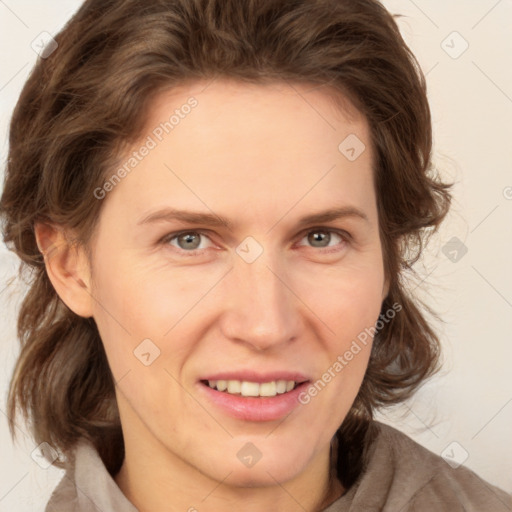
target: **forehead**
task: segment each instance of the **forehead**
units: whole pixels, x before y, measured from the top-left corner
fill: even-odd
[[[178,207],[194,206],[205,210],[205,205],[230,204],[239,211],[245,211],[249,203],[257,210],[268,209],[270,203],[275,205],[275,214],[299,199],[304,207],[315,206],[318,201],[342,202],[365,201],[373,188],[370,136],[366,120],[343,95],[335,98],[333,89],[311,84],[291,84],[283,83],[251,84],[219,79],[212,82],[197,82],[163,92],[152,101],[147,113],[147,121],[141,139],[125,154],[125,159],[150,141],[151,148],[126,179],[116,187],[113,196],[122,193],[128,204],[139,210],[145,208],[149,202]]]
[[[147,113],[145,133],[148,133],[162,122],[168,121],[174,112],[186,107],[187,102],[193,97],[200,108],[193,108],[194,117],[202,119],[205,129],[211,121],[222,120],[226,131],[231,127],[236,128],[242,115],[247,123],[243,128],[248,129],[254,126],[261,132],[266,129],[269,133],[290,128],[298,136],[307,126],[299,124],[300,120],[310,119],[310,130],[317,130],[321,127],[325,130],[338,131],[342,125],[366,132],[367,126],[366,119],[345,94],[332,86],[309,83],[295,83],[278,81],[262,83],[248,83],[226,78],[218,78],[213,80],[189,82],[162,92],[154,98]],[[268,114],[268,110],[272,110],[273,114],[265,123],[261,123],[263,115]]]

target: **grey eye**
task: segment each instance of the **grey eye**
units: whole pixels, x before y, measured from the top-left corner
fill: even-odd
[[[314,247],[320,247],[320,248],[328,246],[331,239],[331,234],[327,231],[316,230],[312,231],[308,234],[308,240],[312,245]]]
[[[194,232],[187,232],[189,233],[184,233],[175,237],[177,241],[179,248],[185,250],[189,249],[190,250],[194,250],[198,248],[201,242],[201,234]]]

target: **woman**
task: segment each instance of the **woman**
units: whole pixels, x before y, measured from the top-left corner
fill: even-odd
[[[450,205],[449,187],[434,174],[431,163],[431,123],[424,78],[390,14],[376,1],[194,0],[86,1],[37,64],[22,93],[11,122],[8,170],[0,206],[4,222],[4,239],[33,271],[33,280],[18,317],[22,348],[9,391],[11,431],[20,406],[48,460],[68,471],[48,502],[47,511],[90,510],[140,511],[307,510],[511,510],[511,497],[464,468],[455,469],[404,435],[373,420],[377,407],[402,402],[437,368],[440,342],[400,279],[419,257],[426,234],[438,228]]]

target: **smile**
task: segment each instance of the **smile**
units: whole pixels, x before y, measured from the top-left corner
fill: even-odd
[[[279,394],[283,394],[292,391],[298,384],[298,382],[291,380],[279,380],[259,383],[257,382],[234,380],[208,380],[207,383],[210,388],[233,395],[243,396],[244,397],[273,397]]]
[[[294,380],[283,379],[271,380],[255,376],[254,380],[216,379],[203,379],[197,382],[199,396],[204,397],[205,401],[223,413],[240,420],[258,422],[280,420],[302,405],[297,397],[309,386],[310,380],[303,381],[297,374]],[[293,378],[293,374],[287,376]]]

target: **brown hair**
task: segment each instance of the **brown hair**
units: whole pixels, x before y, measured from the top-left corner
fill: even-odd
[[[104,183],[123,145],[136,140],[144,126],[148,103],[161,91],[195,80],[222,77],[260,84],[270,81],[329,84],[351,101],[368,121],[375,155],[374,172],[385,271],[391,287],[382,307],[382,315],[399,303],[402,311],[376,332],[367,372],[352,408],[337,433],[337,474],[344,486],[349,487],[361,472],[364,460],[362,449],[372,436],[371,421],[375,408],[405,400],[439,365],[439,340],[416,301],[406,292],[402,276],[418,258],[429,233],[434,232],[448,211],[450,200],[449,185],[441,182],[431,163],[432,127],[424,77],[416,60],[402,38],[393,16],[375,0],[87,0],[56,38],[58,49],[45,59],[39,59],[23,89],[11,121],[5,185],[0,204],[4,240],[31,270],[31,283],[19,313],[18,332],[21,348],[9,391],[9,422],[12,436],[18,406],[30,424],[36,443],[46,441],[67,456],[80,437],[92,441],[112,475],[118,470],[125,454],[112,377],[95,321],[77,316],[63,304],[51,285],[34,237],[34,223],[41,221],[67,226],[78,232],[78,242],[87,246],[104,202],[94,199],[93,191]]]

